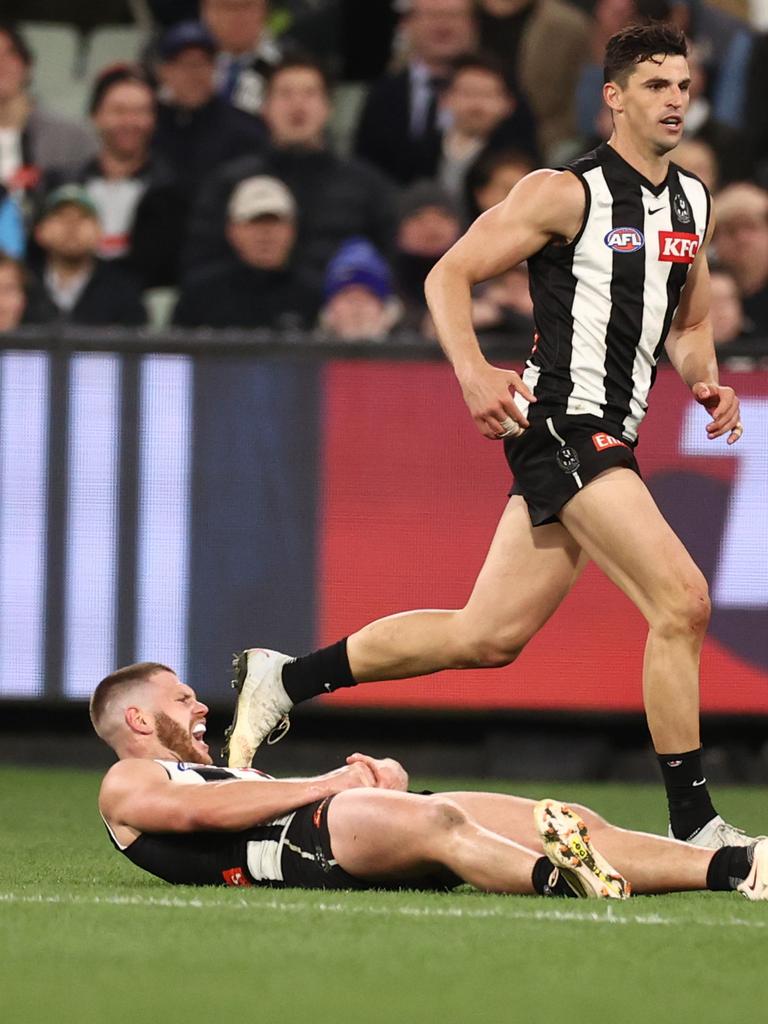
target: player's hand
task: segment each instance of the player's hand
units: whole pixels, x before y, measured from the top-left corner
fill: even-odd
[[[360,761],[343,766],[329,773],[324,777],[327,784],[327,795],[332,795],[349,789],[364,788],[377,788],[377,782],[376,775],[367,763]]]
[[[514,393],[519,393],[530,402],[535,402],[536,398],[524,383],[517,372],[496,367],[486,362],[460,377],[460,382],[464,399],[481,434],[488,439],[497,440],[505,434],[505,428],[502,424],[504,420],[510,418],[523,428],[527,428],[530,424],[514,401]]]
[[[740,409],[739,400],[732,388],[705,382],[698,382],[692,386],[692,392],[697,402],[705,407],[712,417],[712,422],[708,424],[706,428],[709,439],[714,439],[728,433],[727,444],[731,445],[738,441],[743,434],[743,425],[740,419]]]
[[[407,791],[409,780],[408,774],[400,763],[391,758],[377,759],[361,753],[353,753],[346,760],[348,765],[355,764],[365,764],[373,774],[376,780],[375,785],[379,788]]]

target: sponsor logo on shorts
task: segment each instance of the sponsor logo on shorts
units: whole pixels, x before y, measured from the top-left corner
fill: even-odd
[[[612,436],[605,433],[597,433],[592,436],[593,445],[598,452],[619,446],[624,447],[629,447],[626,443]]]
[[[694,261],[700,245],[700,239],[697,234],[667,231],[659,231],[659,261],[665,262],[690,263]]]
[[[642,232],[634,227],[617,227],[608,232],[604,237],[604,243],[615,252],[620,253],[629,253],[637,251],[644,246],[645,240]]]
[[[252,887],[252,884],[245,873],[242,867],[234,867],[222,871],[222,876],[226,885],[230,887]]]
[[[313,824],[315,828],[320,829],[322,818],[323,813],[328,801],[327,796],[315,809],[312,818]]]

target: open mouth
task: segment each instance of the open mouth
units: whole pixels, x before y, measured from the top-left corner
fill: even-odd
[[[205,722],[197,722],[192,728],[191,733],[194,740],[201,745],[208,749],[208,747],[203,738],[206,732],[206,726]]]
[[[662,124],[669,128],[678,129],[682,126],[682,117],[675,115],[671,115],[661,120]]]

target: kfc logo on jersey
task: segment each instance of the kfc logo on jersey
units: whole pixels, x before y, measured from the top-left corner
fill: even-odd
[[[622,253],[629,253],[637,251],[643,247],[645,243],[644,237],[641,231],[633,227],[619,227],[613,229],[606,234],[604,238],[605,244],[615,252]]]
[[[659,231],[659,262],[693,263],[698,250],[701,240],[697,234],[667,231]]]
[[[626,443],[612,436],[605,433],[597,433],[592,436],[593,446],[599,452],[618,446],[627,447]]]

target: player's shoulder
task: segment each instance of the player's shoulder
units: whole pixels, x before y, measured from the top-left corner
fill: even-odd
[[[166,769],[157,761],[145,758],[124,758],[112,765],[103,778],[100,791],[102,795],[117,791],[129,786],[134,788],[137,784],[167,781],[169,777]]]
[[[670,167],[677,175],[685,181],[694,182],[698,184],[704,191],[707,197],[711,197],[710,190],[702,179],[694,172],[670,160]]]
[[[578,177],[565,168],[541,168],[526,175],[515,187],[514,191],[520,198],[545,204],[551,202],[561,205],[583,207],[584,203],[584,189]]]

